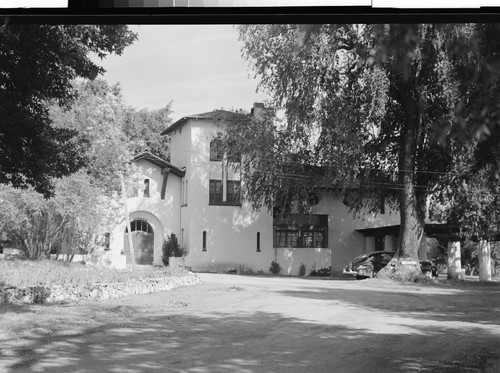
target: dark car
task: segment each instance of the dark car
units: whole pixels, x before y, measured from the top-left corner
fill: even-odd
[[[423,274],[429,277],[438,277],[438,268],[430,261],[420,261],[421,271],[422,269]]]
[[[344,268],[343,273],[355,276],[358,279],[371,278],[375,277],[378,272],[388,264],[395,254],[395,252],[385,251],[377,251],[365,254],[364,254],[355,258]],[[431,276],[437,276],[437,269],[430,261],[421,261],[420,263],[422,272],[426,275]]]

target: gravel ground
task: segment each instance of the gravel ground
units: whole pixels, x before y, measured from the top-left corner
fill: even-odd
[[[430,284],[398,284],[374,279],[361,281],[210,274],[200,274],[202,285],[153,294],[133,296],[106,301],[58,305],[0,305],[0,372],[288,372],[500,372],[500,283]]]

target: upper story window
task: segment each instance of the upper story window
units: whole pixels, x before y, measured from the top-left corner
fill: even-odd
[[[150,181],[149,179],[145,179],[144,182],[143,196],[146,197],[150,197]]]
[[[219,139],[215,139],[211,141],[210,146],[210,161],[223,161],[223,157],[224,155],[222,145],[222,141]]]

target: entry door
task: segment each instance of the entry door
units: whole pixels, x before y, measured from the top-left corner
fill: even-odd
[[[151,225],[144,221],[141,220],[131,221],[132,231],[132,240],[134,249],[135,263],[138,264],[152,264],[153,262],[154,234]],[[125,243],[124,248],[127,264],[132,264],[127,233],[125,233]]]

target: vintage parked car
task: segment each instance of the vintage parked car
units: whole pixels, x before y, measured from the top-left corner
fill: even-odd
[[[355,258],[344,268],[343,273],[355,276],[357,279],[374,278],[378,272],[388,264],[395,254],[395,252],[385,251],[377,251],[365,254],[364,254]],[[429,261],[421,261],[420,263],[423,274],[430,277],[432,276],[437,277],[438,275],[437,268]]]

